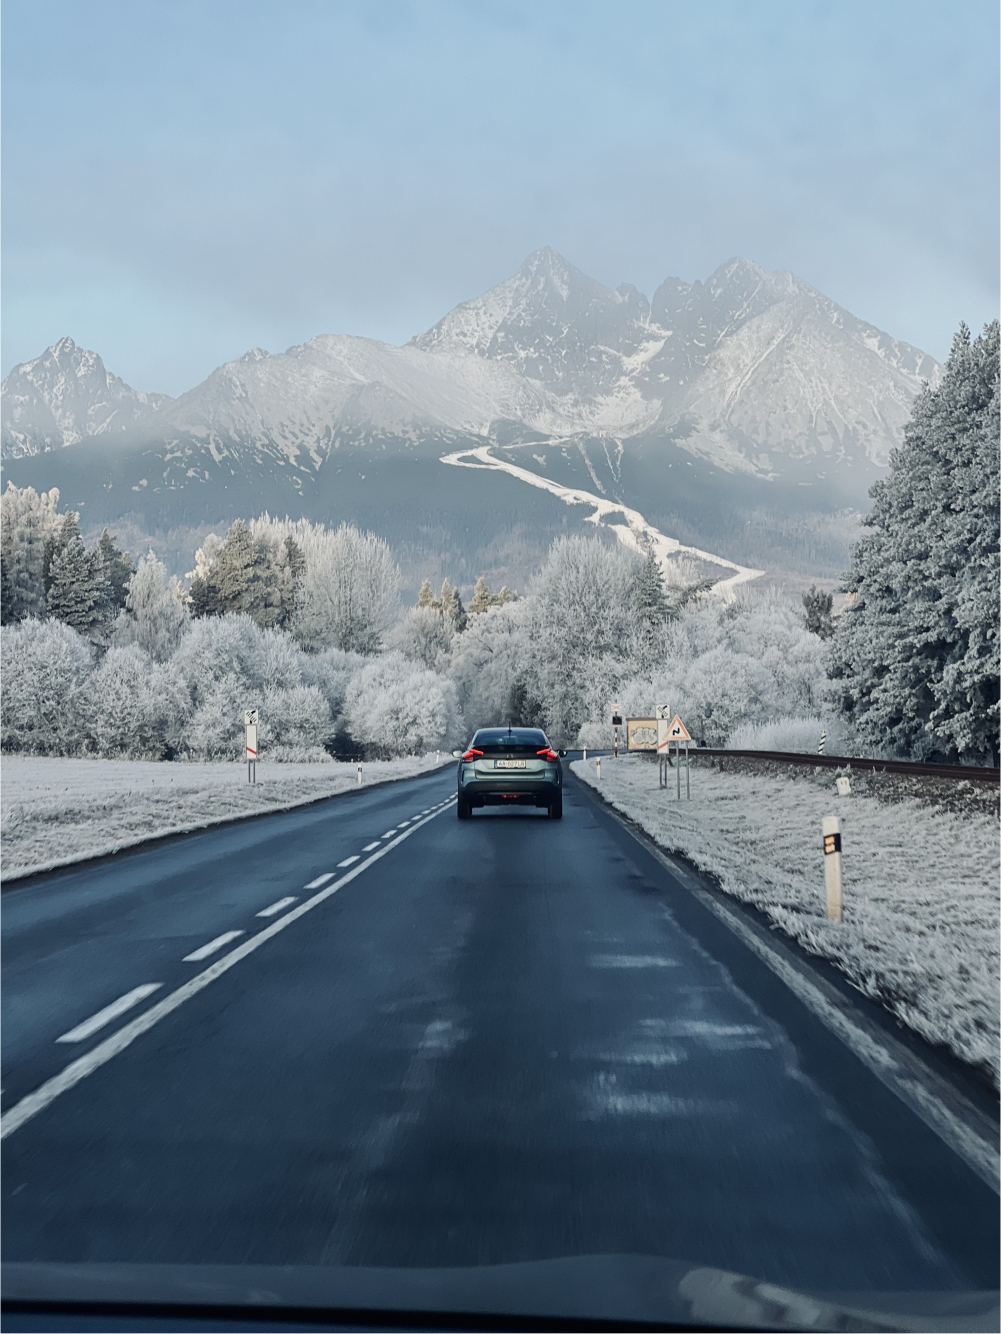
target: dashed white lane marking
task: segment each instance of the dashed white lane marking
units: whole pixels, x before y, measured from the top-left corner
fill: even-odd
[[[200,962],[233,940],[244,934],[243,930],[233,930],[220,935],[183,958],[183,962]]]
[[[296,902],[298,896],[287,896],[277,901],[273,904],[257,913],[256,916],[262,918],[272,917],[285,908]]]
[[[408,826],[412,822],[409,820],[403,820],[398,823],[400,828]]]
[[[358,855],[353,855],[338,863],[338,868],[344,868],[351,865],[360,859]]]
[[[7,1137],[50,1104],[128,1047],[139,1037],[273,937],[338,891],[435,817],[432,813],[427,819],[400,834],[394,842],[383,845],[367,859],[349,870],[341,877],[234,949],[73,1062],[11,1107],[0,1119],[0,1140]]]
[[[319,876],[307,884],[303,887],[308,890],[317,889],[333,878],[335,872],[330,872]]]
[[[162,983],[152,983],[138,986],[55,1040],[60,1043],[73,1043],[82,1041],[119,1016],[161,987]]]
[[[390,838],[397,834],[398,830],[394,828],[387,832],[382,836],[381,836],[383,840]]]
[[[363,852],[370,852],[379,847],[380,847],[380,841],[376,840],[376,841],[370,843],[363,848]]]

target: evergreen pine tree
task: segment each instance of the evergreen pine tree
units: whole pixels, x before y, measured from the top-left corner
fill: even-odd
[[[419,593],[417,604],[418,607],[441,609],[441,603],[434,598],[432,587],[429,579],[425,578],[422,583]]]
[[[42,567],[43,586],[46,600],[52,583],[51,568],[53,561],[57,554],[64,551],[76,541],[82,541],[79,526],[79,515],[71,511],[61,517],[53,530],[45,540]]]
[[[479,576],[476,582],[472,598],[468,608],[469,614],[478,614],[486,611],[490,606],[495,605],[495,600],[483,576]]]
[[[47,575],[47,608],[49,616],[59,620],[96,642],[100,642],[108,625],[107,586],[99,558],[95,552],[87,551],[77,530],[67,541],[56,546],[50,554]],[[64,525],[62,532],[68,531],[69,525]]]
[[[442,585],[440,600],[441,613],[444,619],[450,623],[456,632],[460,632],[466,628],[466,613],[459,596],[458,589],[450,586],[449,581],[445,579]]]
[[[120,551],[105,527],[97,546],[97,556],[106,584],[107,601],[111,614],[115,614],[126,605],[129,582],[135,571],[129,553]]]
[[[288,611],[283,603],[281,582],[274,553],[267,541],[254,542],[243,520],[235,520],[211,567],[205,574],[194,579],[188,591],[192,613],[196,617],[227,614],[247,614],[263,629],[279,624]]]
[[[999,522],[998,406],[999,328],[995,321],[973,342],[964,324],[956,335],[940,389],[924,391],[915,404],[902,447],[893,453],[889,477],[871,488],[874,506],[865,523],[872,531],[856,545],[845,585],[852,602],[839,619],[833,636],[830,671],[840,685],[840,707],[872,745],[893,747],[921,758],[998,762],[998,670]]]
[[[670,616],[670,609],[659,564],[654,554],[649,552],[639,573],[634,596],[637,644],[641,661],[644,667],[652,666],[658,659],[662,650],[664,629]]]
[[[817,589],[814,583],[810,589],[801,596],[805,611],[805,622],[807,630],[823,639],[829,639],[833,633],[833,594]]]

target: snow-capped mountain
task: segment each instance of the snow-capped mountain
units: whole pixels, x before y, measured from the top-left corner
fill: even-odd
[[[168,442],[175,436],[203,444],[215,460],[251,451],[318,468],[343,433],[411,446],[440,430],[487,437],[502,423],[555,439],[579,436],[672,441],[693,457],[704,458],[726,471],[772,476],[777,458],[884,465],[924,381],[936,382],[941,371],[934,359],[862,322],[789,273],[768,273],[746,260],[730,260],[704,283],[668,279],[649,300],[634,287],[605,288],[546,247],[530,256],[515,275],[475,300],[463,303],[403,348],[351,336],[321,336],[276,355],[255,348],[176,400],[136,392],[106,371],[99,357],[64,339],[34,361],[15,368],[3,383],[3,452],[6,458],[75,444],[87,436],[119,432]]]
[[[667,279],[649,301],[633,287],[604,288],[547,247],[531,255],[516,275],[481,297],[458,306],[430,330],[413,340],[413,346],[438,353],[471,352],[485,360],[507,363],[551,394],[546,413],[530,424],[553,433],[573,430],[617,437],[664,435],[727,470],[770,472],[772,452],[832,461],[856,453],[878,465],[885,464],[924,380],[937,384],[941,369],[932,357],[865,324],[790,273],[768,273],[749,261],[736,259],[721,266],[705,283]]]
[[[40,357],[15,367],[4,380],[0,400],[3,457],[29,455],[77,443],[88,436],[128,432],[152,422],[171,400],[168,396],[134,391],[121,379],[107,371],[99,354],[78,347],[68,336],[47,349]]]

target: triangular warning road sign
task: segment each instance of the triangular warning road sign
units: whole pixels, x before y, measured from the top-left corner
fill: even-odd
[[[676,741],[691,741],[692,737],[681,720],[679,715],[675,714],[666,731],[667,740]]]

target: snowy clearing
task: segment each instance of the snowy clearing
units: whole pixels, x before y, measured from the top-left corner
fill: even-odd
[[[358,787],[356,763],[258,764],[256,785],[248,785],[246,766],[240,763],[180,763],[4,756],[0,771],[3,861],[3,882],[115,851],[164,835],[195,830],[231,819],[290,808]],[[363,763],[362,785],[409,777],[455,762],[449,757],[432,753],[426,757]]]
[[[572,771],[667,849],[678,852],[717,878],[725,891],[752,904],[805,949],[834,963],[866,995],[878,1001],[928,1041],[947,1046],[959,1059],[989,1071],[996,1085],[999,1079],[998,922],[999,851],[997,821],[993,815],[956,813],[911,800],[888,803],[867,794],[838,798],[830,771],[783,776],[724,773],[692,765],[692,801],[675,801],[675,787],[659,791],[657,764],[633,756],[603,760],[600,784],[593,760],[573,762]],[[821,819],[838,814],[843,832],[844,922],[826,920]]]

